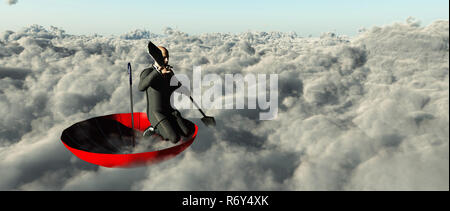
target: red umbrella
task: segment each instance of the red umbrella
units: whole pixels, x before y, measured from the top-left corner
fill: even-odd
[[[121,149],[132,146],[134,138],[136,132],[142,132],[151,125],[145,113],[134,113],[133,117],[130,113],[128,113],[96,117],[77,123],[64,130],[62,134],[61,139],[66,148],[70,150],[74,155],[87,162],[101,166],[112,168],[124,168],[135,167],[157,163],[174,157],[183,151],[191,145],[196,137],[198,128],[194,123],[195,129],[193,134],[185,139],[179,144],[172,147],[156,151],[128,154],[122,154]],[[134,122],[134,128],[138,131],[133,131],[132,126],[132,118]]]

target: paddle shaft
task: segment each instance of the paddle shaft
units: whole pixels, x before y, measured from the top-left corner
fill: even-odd
[[[203,116],[203,117],[207,117],[206,115],[201,109],[197,103],[196,103],[191,95],[189,95],[190,99],[192,102]],[[175,76],[172,77],[175,77],[175,78],[182,87],[184,85],[177,79],[176,78]],[[172,71],[173,67],[168,65],[168,66]],[[158,70],[156,66],[155,68],[157,70]]]
[[[205,113],[204,113],[198,105],[194,100],[190,94],[189,98],[190,96],[190,99],[192,102],[197,108],[204,117],[206,117]]]

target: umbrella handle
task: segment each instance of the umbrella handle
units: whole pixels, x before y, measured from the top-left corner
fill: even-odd
[[[130,101],[131,111],[131,115],[132,131],[135,131],[134,130],[134,120],[133,103],[132,86],[132,72],[131,63],[128,63],[128,72],[129,76],[130,92]],[[135,145],[135,141],[134,132],[133,132],[132,140],[133,148]]]

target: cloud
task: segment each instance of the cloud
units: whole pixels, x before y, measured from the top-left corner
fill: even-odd
[[[144,30],[137,30],[118,37],[86,36],[71,35],[56,27],[46,28],[34,25],[15,32],[7,31],[0,34],[0,176],[0,190],[449,190],[449,184],[449,129],[449,65],[449,47],[448,20],[438,21],[423,27],[418,21],[410,18],[404,23],[397,23],[363,30],[355,38],[326,33],[319,37],[304,38],[292,33],[270,32],[249,32],[237,34],[214,33],[191,35],[168,28],[163,35],[156,35]],[[279,108],[277,120],[259,122],[259,110],[207,110],[208,114],[216,118],[218,126],[214,129],[203,127],[196,110],[182,110],[183,115],[195,122],[199,127],[198,137],[191,147],[174,159],[156,165],[134,169],[105,169],[82,161],[72,155],[59,141],[62,130],[77,122],[96,116],[129,111],[129,91],[126,64],[132,62],[134,85],[137,85],[140,71],[149,66],[151,60],[145,51],[148,38],[171,51],[171,62],[177,72],[192,75],[192,65],[202,65],[203,73],[279,74]],[[134,88],[135,111],[145,111],[146,103],[144,95]]]
[[[13,5],[18,3],[18,0],[6,0],[6,1],[8,5]]]

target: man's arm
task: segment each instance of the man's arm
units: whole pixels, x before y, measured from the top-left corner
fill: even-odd
[[[140,91],[145,91],[151,84],[159,75],[159,73],[153,69],[149,68],[147,69],[146,69],[141,73],[140,78],[139,86],[138,87]]]

